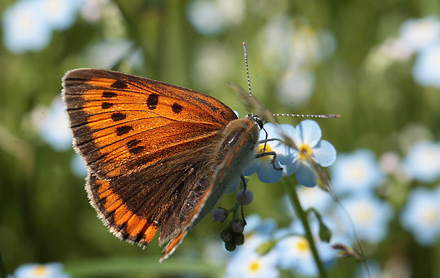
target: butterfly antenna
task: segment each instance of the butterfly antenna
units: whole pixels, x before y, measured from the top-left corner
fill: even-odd
[[[274,117],[292,117],[311,118],[326,118],[324,119],[333,118],[340,118],[340,115],[338,114],[300,114],[273,114]]]
[[[247,78],[249,94],[249,97],[252,97],[251,87],[250,80],[249,69],[248,65],[248,61],[247,48],[245,42],[242,43],[243,48],[245,63]]]

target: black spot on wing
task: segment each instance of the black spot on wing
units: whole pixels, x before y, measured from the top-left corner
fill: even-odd
[[[120,89],[124,89],[128,87],[126,83],[124,81],[118,80],[114,82],[111,86],[113,88]]]
[[[125,134],[133,130],[134,130],[132,126],[119,126],[121,127],[117,127],[116,132],[118,137],[119,136],[124,135]]]
[[[183,108],[180,104],[176,103],[175,102],[172,106],[172,111],[177,114],[181,112]]]
[[[149,94],[147,101],[147,105],[150,110],[152,110],[156,109],[158,102],[158,98],[159,98],[158,94],[151,94],[150,96]]]

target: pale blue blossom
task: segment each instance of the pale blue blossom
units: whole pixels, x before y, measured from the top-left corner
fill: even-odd
[[[415,64],[413,68],[413,76],[416,82],[422,86],[432,86],[440,89],[440,33],[438,39],[435,43],[428,45],[421,51],[416,60]]]
[[[392,219],[394,215],[394,210],[388,203],[379,199],[371,194],[365,193],[351,195],[349,198],[342,199],[342,204],[351,217],[352,223],[345,213],[340,213],[341,220],[345,222],[344,227],[350,227],[354,226],[357,235],[359,239],[370,243],[379,243],[387,236],[389,223]]]
[[[43,15],[44,19],[51,28],[55,30],[64,30],[68,28],[73,24],[75,20],[82,3],[82,0],[38,0],[41,4],[41,10],[43,11]]]
[[[440,143],[436,143],[427,141],[421,141],[414,144],[409,150],[407,156],[404,161],[404,169],[406,170],[406,174],[419,181],[424,182],[431,182],[440,177]]]
[[[379,165],[373,152],[367,149],[361,149],[348,154],[340,154],[337,161],[331,168],[331,176],[335,190],[338,194],[351,193],[355,193],[361,191],[370,191],[380,185],[383,180],[384,175]]]
[[[277,229],[277,222],[272,218],[268,218],[262,219],[259,215],[255,214],[253,214],[246,217],[246,219],[247,225],[245,226],[244,233],[246,235],[251,235],[256,234],[262,237],[269,237],[273,232],[274,234],[276,227]]]
[[[383,277],[384,278],[389,277],[384,275],[386,275],[382,270],[379,263],[376,261],[369,260],[367,261],[368,267],[368,271],[364,264],[365,263],[360,264],[357,268],[356,273],[356,278],[379,278]]]
[[[421,188],[414,189],[409,195],[407,203],[402,212],[400,219],[403,227],[412,233],[419,244],[426,246],[432,246],[437,242],[440,237],[440,185],[436,189],[432,190]]]
[[[245,2],[242,0],[194,0],[189,2],[186,13],[189,21],[198,32],[204,35],[218,35],[228,28],[237,25],[243,21],[245,13]]]
[[[286,234],[279,240],[275,246],[275,250],[279,253],[279,266],[283,269],[289,270],[296,275],[313,276],[319,275],[309,243],[306,237],[304,228],[301,222],[297,218],[292,224],[288,230],[291,234],[282,233]],[[330,268],[335,262],[337,252],[326,242],[320,240],[319,235],[319,223],[316,217],[313,216],[308,218],[315,246],[319,254],[320,259],[326,268]]]
[[[58,151],[63,151],[72,148],[72,138],[68,120],[65,110],[64,104],[60,97],[56,97],[52,103],[47,115],[38,128],[40,137],[54,149]]]
[[[301,69],[297,69],[292,67],[284,72],[278,84],[278,90],[280,94],[280,97],[285,104],[290,107],[300,107],[308,103],[312,95],[315,84],[315,77],[314,73],[308,70]]]
[[[234,252],[226,266],[226,272],[223,277],[228,278],[258,278],[279,277],[279,271],[277,267],[278,257],[277,252],[271,251],[263,256],[257,252],[257,248],[269,239],[266,237],[255,234],[249,237],[246,237],[246,243],[236,250]]]
[[[73,174],[78,177],[83,178],[85,178],[86,177],[88,172],[87,168],[83,159],[80,155],[76,154],[72,157],[70,167]]]
[[[267,123],[261,131],[259,139],[262,141],[259,145],[258,154],[261,155],[268,152],[276,152],[276,159],[273,163],[274,157],[273,155],[266,155],[256,159],[252,163],[243,173],[246,177],[256,172],[260,181],[267,183],[274,183],[281,179],[283,172],[281,169],[281,164],[291,164],[296,158],[299,152],[293,148],[286,145],[279,141],[284,139],[283,135],[289,137],[295,133],[295,129],[293,126],[286,124],[279,125],[277,124]],[[272,139],[280,139],[278,140],[271,140]],[[268,138],[271,141],[267,141]]]
[[[320,212],[323,213],[328,209],[330,205],[334,203],[334,202],[329,193],[325,191],[318,187],[311,188],[309,187],[297,187],[297,193],[299,198],[301,202],[302,207],[306,210],[312,207],[316,209]]]
[[[436,16],[430,16],[425,18],[413,19],[409,19],[403,23],[400,32],[400,39],[414,51],[418,51],[429,45],[435,41],[440,39],[440,19]]]
[[[103,40],[98,43],[90,45],[85,51],[87,59],[90,63],[88,66],[96,68],[111,68],[117,63],[121,61],[121,57],[124,57],[124,62],[131,67],[136,68],[142,68],[144,59],[143,52],[139,47],[133,48],[133,42],[125,40]]]
[[[8,278],[64,278],[68,278],[71,276],[63,272],[63,266],[61,263],[57,263],[53,263],[41,264],[25,264],[18,267],[15,271],[12,276],[8,276]]]
[[[314,166],[311,162],[311,160],[323,167],[330,166],[336,159],[336,151],[332,144],[325,140],[321,140],[322,133],[318,124],[312,120],[304,120],[294,129],[288,135],[296,145],[298,148],[298,158],[292,163],[286,165],[282,164],[283,170],[283,175],[290,175],[296,172],[296,180],[302,185],[312,187],[316,185],[317,176],[316,176]]]
[[[3,34],[3,42],[6,48],[11,52],[19,54],[28,51],[38,51],[46,47],[49,43],[51,39],[51,28],[45,19],[45,15],[40,2],[32,0],[22,0],[16,2],[5,11],[2,18]]]

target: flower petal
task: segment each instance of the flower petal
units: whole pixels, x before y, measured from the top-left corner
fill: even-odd
[[[329,142],[325,140],[321,140],[312,150],[313,152],[313,156],[321,166],[326,167],[331,166],[329,165],[333,164],[336,159],[336,150],[333,145]]]
[[[285,165],[281,165],[281,166],[283,169],[283,176],[289,176],[296,172],[298,170],[300,163],[297,159],[294,163],[289,164]]]
[[[267,164],[261,163],[258,168],[257,171],[258,178],[263,182],[266,183],[274,183],[280,180],[282,176],[283,172],[283,171],[275,169],[271,163]],[[280,163],[276,163],[276,167],[280,167]]]
[[[312,148],[316,146],[319,142],[321,138],[322,134],[321,130],[319,126],[315,121],[311,120],[305,120],[298,124],[297,128],[301,135],[302,139],[302,143],[307,144]]]
[[[296,173],[296,177],[298,182],[303,186],[312,187],[316,186],[316,178],[317,178],[312,168],[308,164],[304,163],[299,163],[299,167]]]

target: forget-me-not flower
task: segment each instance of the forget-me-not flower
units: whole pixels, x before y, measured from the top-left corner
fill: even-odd
[[[68,278],[71,276],[63,272],[63,265],[60,263],[48,263],[46,264],[25,264],[18,267],[15,271],[12,276],[8,276],[8,278],[31,278],[35,277],[42,278]]]
[[[82,4],[82,0],[37,0],[41,3],[44,19],[51,28],[55,30],[65,30],[71,26],[74,22],[77,14]]]
[[[407,204],[404,208],[400,217],[401,222],[404,228],[412,232],[417,242],[425,246],[431,246],[435,244],[440,237],[440,186],[433,190],[422,188],[414,189],[409,195]]]
[[[340,154],[336,163],[331,168],[331,176],[335,190],[338,194],[351,193],[355,193],[361,191],[368,191],[373,189],[379,185],[383,179],[383,173],[379,165],[373,152],[366,149],[361,149],[349,154]]]
[[[51,39],[51,28],[45,19],[45,15],[40,2],[31,0],[22,0],[16,2],[5,11],[2,17],[3,35],[3,42],[6,48],[11,52],[20,54],[29,51],[38,51],[46,47],[49,43]]]
[[[436,42],[427,46],[421,51],[416,60],[413,70],[413,76],[415,81],[422,86],[433,86],[440,90],[440,33]]]
[[[403,23],[400,32],[400,39],[406,44],[414,50],[412,51],[418,51],[422,49],[440,38],[440,19],[435,16],[429,16],[429,17],[414,19],[409,19]]]
[[[431,182],[440,177],[440,143],[436,143],[427,141],[421,141],[414,144],[410,149],[404,161],[404,169],[406,170],[406,174],[419,181],[424,182]]]
[[[315,170],[312,161],[324,167],[330,166],[336,159],[336,151],[332,144],[325,140],[321,140],[322,133],[318,124],[312,120],[304,120],[290,133],[285,135],[289,136],[298,148],[298,156],[294,163],[286,165],[281,162],[283,169],[283,175],[290,175],[296,172],[297,181],[302,185],[309,187],[313,187],[317,184]]]
[[[243,20],[245,13],[245,2],[242,0],[194,0],[188,3],[187,14],[188,19],[194,28],[200,33],[204,35],[216,35],[221,33],[228,27],[237,25]]]
[[[291,125],[285,124],[280,125],[271,123],[266,123],[260,133],[260,140],[265,141],[261,143],[260,142],[258,149],[258,154],[262,154],[270,152],[276,152],[276,159],[273,163],[274,157],[273,155],[265,155],[254,160],[250,166],[242,173],[247,176],[257,172],[258,177],[262,182],[269,183],[275,182],[281,179],[283,172],[281,169],[281,164],[290,164],[295,160],[298,154],[297,150],[284,144],[279,140],[283,140],[283,135],[290,136],[296,134],[295,128]],[[266,139],[280,139],[278,140],[266,141]]]
[[[272,250],[262,256],[257,250],[260,245],[265,243],[269,238],[266,236],[259,234],[254,234],[251,236],[246,238],[246,243],[236,250],[232,254],[226,268],[225,278],[254,278],[279,277],[279,271],[277,267],[278,258],[278,254]]]
[[[40,137],[54,149],[58,151],[63,151],[72,148],[72,138],[66,113],[65,112],[65,108],[63,102],[60,97],[56,97],[52,103],[48,114],[39,127],[39,131]]]
[[[371,243],[379,243],[385,238],[388,232],[388,224],[394,216],[394,210],[388,203],[377,198],[371,194],[365,193],[355,194],[343,200],[342,203],[346,210],[349,214],[353,222],[352,223],[344,214],[341,214],[341,220],[345,222],[345,227],[351,227],[353,223],[356,232],[359,239]]]

